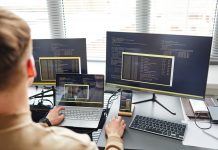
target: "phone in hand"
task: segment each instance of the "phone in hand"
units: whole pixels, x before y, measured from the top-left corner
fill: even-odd
[[[130,90],[123,90],[121,91],[120,102],[120,106],[119,111],[124,112],[131,112],[132,98],[132,91]]]

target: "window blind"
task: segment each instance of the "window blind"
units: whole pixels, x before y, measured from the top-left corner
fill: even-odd
[[[218,30],[217,7],[217,0],[182,0],[184,1],[176,0],[163,0],[165,1],[157,0],[150,0],[150,14],[148,27],[144,28],[149,28],[147,32],[154,33],[158,33],[177,34],[190,35],[209,36],[213,36],[213,39],[211,53],[211,60],[212,64],[217,64],[218,60]]]
[[[49,20],[51,36],[53,38],[65,38],[66,36],[65,30],[66,32],[65,26],[64,9],[63,5],[62,0],[47,0],[47,5]]]
[[[157,0],[56,0],[19,0],[19,4],[17,0],[0,0],[0,5],[12,10],[26,20],[29,24],[32,30],[32,38],[87,38],[87,52],[88,60],[101,61],[105,61],[106,49],[106,31],[114,31],[137,32],[153,33],[176,34],[192,35],[213,36],[213,42],[211,56],[211,61],[218,61],[218,37],[217,33],[218,27],[217,15],[217,0]]]
[[[218,2],[217,0],[216,8],[216,12],[214,22],[215,22],[214,24],[213,39],[212,47],[211,58],[211,64],[216,64],[217,66],[218,62]]]
[[[87,54],[88,60],[92,60],[105,61],[106,41],[106,31],[136,31],[136,4],[135,0],[63,0],[63,4],[64,8],[66,25],[66,37],[69,38],[78,37],[82,37],[86,38],[87,44]]]
[[[150,24],[149,28],[149,32],[156,33],[179,34],[188,35],[211,36],[212,36],[213,30],[214,20],[214,16],[216,8],[216,1],[218,0],[182,0],[184,1],[178,0],[163,0],[165,1],[157,0],[151,0]]]
[[[118,31],[141,32],[155,33],[172,34],[194,35],[207,36],[213,36],[214,26],[214,22],[216,6],[216,0],[168,0],[129,0],[63,0],[63,5],[65,14],[66,26],[66,37],[83,37],[87,38],[87,51],[89,60],[105,60],[106,38],[106,31]],[[212,55],[216,54],[213,47]]]
[[[50,30],[48,12],[46,0],[4,0],[0,0],[0,6],[3,7],[12,11],[21,17],[26,21],[27,21],[31,29],[31,34],[32,38],[51,38],[51,34]]]

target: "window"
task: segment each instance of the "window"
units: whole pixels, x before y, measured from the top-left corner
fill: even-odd
[[[105,61],[106,41],[106,31],[144,32],[157,33],[194,35],[209,36],[214,36],[213,41],[213,45],[211,59],[213,61],[218,61],[218,38],[216,34],[218,31],[218,20],[215,25],[215,21],[218,15],[216,15],[217,4],[217,0],[147,0],[54,0],[19,0],[19,4],[17,0],[0,0],[1,6],[4,6],[14,11],[28,22],[32,29],[32,38],[79,38],[81,37],[86,38],[87,44],[87,52],[88,60],[101,61]]]
[[[151,2],[150,23],[149,28],[150,32],[157,33],[181,34],[188,35],[189,35],[212,36],[213,30],[214,17],[216,6],[216,0],[182,0],[184,1],[176,0],[166,0],[162,1],[158,0],[152,0]]]
[[[118,31],[141,32],[159,33],[192,35],[209,36],[213,36],[215,26],[214,22],[215,18],[215,13],[217,2],[216,0],[163,0],[113,0],[63,0],[63,3],[66,27],[66,37],[86,37],[87,39],[88,60],[105,60],[105,53],[106,45],[105,41],[106,31]],[[218,48],[217,43],[213,49],[212,56],[214,57]]]
[[[149,27],[149,32],[156,33],[182,34],[187,35],[211,36],[213,36],[213,41],[211,53],[211,62],[217,65],[218,59],[218,31],[217,0],[182,0],[184,1],[176,0],[163,0],[165,1],[157,0],[150,0],[150,15],[148,29]]]
[[[21,17],[26,21],[27,21],[31,28],[31,32],[32,38],[51,38],[51,36],[49,24],[49,19],[48,15],[47,4],[46,0],[4,0],[0,0],[0,2],[1,6],[12,11]]]
[[[88,60],[96,60],[105,61],[106,41],[106,31],[136,31],[136,14],[136,4],[135,0],[63,0],[66,28],[66,38],[77,37],[85,37],[87,44],[87,52]]]

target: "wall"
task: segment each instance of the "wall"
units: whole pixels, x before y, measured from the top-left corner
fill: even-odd
[[[209,95],[218,95],[218,65],[211,65],[209,68],[208,79],[207,83],[207,87],[206,94]]]

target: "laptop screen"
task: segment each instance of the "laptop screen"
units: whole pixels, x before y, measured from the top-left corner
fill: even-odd
[[[57,74],[56,77],[56,105],[73,106],[96,107],[103,107],[104,97],[104,75],[100,75],[80,74]]]

